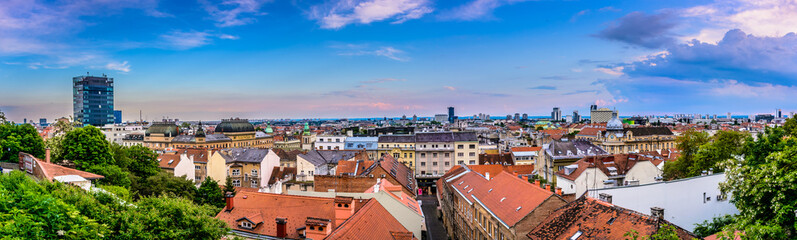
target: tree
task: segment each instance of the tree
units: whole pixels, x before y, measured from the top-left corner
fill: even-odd
[[[680,239],[674,226],[666,224],[663,224],[657,231],[657,232],[649,236],[640,236],[638,231],[632,229],[625,233],[624,236],[626,239],[637,240],[680,240]]]
[[[739,156],[722,163],[726,169],[726,181],[720,184],[723,193],[732,195],[731,201],[740,212],[736,217],[735,223],[727,228],[725,232],[743,231],[747,239],[797,239],[797,185],[797,136],[787,134],[785,128],[767,128],[754,142],[750,136],[745,142],[743,157]]]
[[[95,165],[100,165],[113,164],[113,159],[110,152],[110,145],[105,138],[105,136],[99,129],[92,126],[87,126],[82,128],[77,128],[66,133],[62,142],[63,152],[63,158],[70,160],[77,164],[77,168],[81,170],[86,170]]]
[[[127,169],[132,173],[137,176],[143,178],[147,178],[156,175],[160,170],[157,160],[158,155],[149,148],[138,145],[135,145],[128,148],[125,146],[126,154],[125,154],[130,160]]]
[[[41,137],[33,126],[28,124],[17,125],[10,123],[2,123],[0,126],[0,146],[3,150],[0,153],[0,160],[7,162],[19,162],[18,152],[24,152],[32,155],[38,158],[44,158],[44,143]]]
[[[187,199],[162,196],[160,197],[149,197],[141,199],[136,203],[137,207],[132,213],[127,216],[121,216],[121,222],[119,232],[113,237],[121,239],[219,239],[225,235],[228,230],[225,223],[220,220],[213,218],[218,212],[213,208],[209,206],[199,206]]]
[[[132,177],[131,191],[138,197],[147,197],[164,195],[171,196],[181,197],[194,200],[196,192],[196,188],[192,180],[189,180],[183,177],[176,177],[169,173],[164,171],[160,171],[156,175],[145,178],[136,177]]]
[[[217,182],[210,177],[209,176],[201,185],[197,191],[196,195],[195,202],[200,205],[205,204],[213,206],[219,209],[223,208],[225,206],[224,195],[222,191]]]
[[[725,215],[725,216],[713,218],[711,222],[707,220],[702,223],[695,224],[696,226],[694,229],[693,233],[702,238],[712,235],[721,231],[726,226],[735,222],[735,219],[733,215]]]
[[[128,188],[132,185],[132,181],[130,177],[130,173],[115,165],[105,164],[107,165],[93,165],[88,169],[86,171],[98,174],[104,176],[104,178],[97,181],[100,183]]]
[[[677,148],[681,150],[681,154],[675,162],[665,162],[663,173],[663,177],[666,179],[673,179],[684,178],[689,175],[689,167],[693,165],[694,159],[701,146],[710,141],[708,133],[692,130],[687,130],[683,135],[676,138]]]
[[[787,120],[784,125],[784,130],[785,130],[787,134],[789,134],[793,136],[797,136],[797,117],[793,116]]]
[[[182,122],[180,126],[182,127],[180,128],[184,128],[186,129],[191,127],[190,123],[186,122]]]
[[[225,183],[225,186],[223,190],[224,195],[228,194],[226,193],[230,193],[233,195],[237,194],[236,193],[236,191],[233,185],[232,180],[230,176],[227,176]]]
[[[5,117],[5,113],[3,113],[0,109],[0,123],[5,123],[7,120],[6,115]]]

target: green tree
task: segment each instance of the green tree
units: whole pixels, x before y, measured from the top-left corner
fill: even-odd
[[[694,130],[688,130],[680,136],[676,138],[677,147],[681,152],[681,154],[675,162],[666,162],[663,171],[663,177],[666,179],[674,179],[689,177],[689,169],[693,164],[695,160],[695,155],[697,155],[701,146],[709,142],[710,139],[707,133]]]
[[[0,147],[3,149],[0,153],[0,160],[7,162],[19,162],[18,152],[24,152],[32,155],[38,158],[44,158],[44,142],[41,137],[33,126],[28,124],[16,125],[12,123],[2,123],[0,126]]]
[[[5,117],[5,113],[3,113],[0,109],[0,123],[5,123],[7,120],[6,115]]]
[[[207,204],[215,207],[219,209],[223,208],[225,205],[224,196],[220,187],[217,182],[210,177],[207,178],[201,185],[197,191],[195,202],[198,204]]]
[[[663,224],[658,230],[657,232],[649,236],[640,236],[639,232],[633,229],[628,231],[624,234],[625,239],[630,240],[680,240],[680,239],[674,226],[666,224]]]
[[[180,197],[191,199],[195,199],[196,188],[192,180],[189,180],[183,177],[176,177],[169,173],[161,170],[158,174],[146,178],[134,177],[132,179],[131,191],[135,193],[134,195],[140,197],[148,197],[164,195]]]
[[[733,215],[724,215],[726,216],[712,218],[711,223],[707,220],[702,223],[695,224],[696,228],[695,226],[693,233],[702,238],[712,235],[721,231],[726,226],[734,223],[735,219]]]
[[[536,127],[535,131],[536,130],[537,131],[541,131],[545,129],[541,126],[537,126],[539,127]]]
[[[797,117],[793,116],[787,120],[784,125],[784,130],[785,130],[787,134],[789,134],[793,136],[797,136]]]
[[[184,198],[177,198],[163,196],[159,197],[150,197],[144,198],[137,202],[137,207],[133,212],[126,216],[121,216],[122,221],[119,231],[114,237],[121,239],[219,239],[226,234],[228,230],[225,223],[213,217],[218,213],[212,206],[200,206],[196,205],[191,201]]]
[[[102,165],[113,164],[113,159],[110,152],[110,145],[105,138],[105,136],[99,129],[92,126],[88,126],[81,128],[77,128],[66,133],[62,142],[63,152],[63,158],[70,160],[77,164],[77,168],[81,170],[86,170],[91,168],[96,165]]]
[[[727,232],[739,230],[744,232],[746,239],[797,239],[797,223],[795,219],[797,214],[797,137],[787,134],[784,128],[767,128],[763,134],[759,134],[757,140],[753,141],[751,137],[745,142],[744,155],[728,160],[722,164],[726,169],[726,182],[719,184],[723,192],[732,196],[731,201],[740,212],[736,217],[736,223],[728,227]]]
[[[98,174],[104,176],[104,178],[97,181],[102,184],[106,184],[128,188],[132,185],[132,181],[130,177],[130,173],[115,165],[94,165],[87,169],[86,171]]]
[[[712,170],[715,172],[722,172],[723,168],[719,166],[720,163],[726,161],[734,156],[742,154],[743,147],[743,143],[746,137],[746,134],[740,132],[730,131],[720,131],[712,137],[710,142],[703,144],[695,155],[691,165],[689,166],[683,166],[687,169],[685,177],[690,177],[699,176],[703,171]]]
[[[236,191],[234,187],[232,182],[232,178],[229,176],[226,177],[225,185],[223,190],[223,194],[226,195],[227,193],[231,193],[233,195],[237,194],[236,193]]]
[[[137,176],[143,178],[147,178],[156,175],[160,170],[157,160],[158,155],[153,151],[149,148],[138,145],[135,145],[128,148],[125,148],[126,152],[125,156],[129,158],[129,162],[126,167],[132,173]]]

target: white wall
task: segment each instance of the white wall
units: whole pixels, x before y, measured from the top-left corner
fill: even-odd
[[[195,180],[195,166],[193,163],[193,159],[191,159],[184,157],[186,155],[181,155],[181,161],[175,166],[174,171],[174,175],[178,177],[179,177],[185,176],[186,179],[193,181]]]
[[[664,209],[664,215],[665,219],[685,229],[692,231],[697,223],[701,223],[705,220],[710,220],[714,217],[740,213],[735,206],[727,200],[717,201],[717,197],[720,193],[719,183],[725,181],[725,173],[716,174],[666,182],[654,183],[643,185],[591,190],[589,196],[599,198],[599,193],[606,193],[612,196],[612,204],[650,215],[650,207],[659,207]],[[711,200],[704,200],[704,193]]]
[[[274,167],[279,167],[280,163],[280,157],[270,149],[260,165],[260,188],[263,189],[268,187],[268,182],[272,174]]]
[[[656,182],[655,178],[661,176],[661,170],[655,166],[652,162],[648,161],[639,161],[627,172],[625,177],[625,181],[639,180],[639,184],[645,184],[652,183]]]
[[[314,180],[313,175],[309,175],[309,171],[314,171],[315,173],[315,165],[312,164],[304,159],[300,156],[297,156],[296,166],[297,168],[297,180],[300,181],[312,181]],[[302,174],[304,174],[304,178],[299,179]]]

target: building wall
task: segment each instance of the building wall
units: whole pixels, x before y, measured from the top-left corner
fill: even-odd
[[[607,122],[613,118],[613,113],[615,113],[611,110],[605,109],[599,109],[595,110],[592,110],[590,113],[591,122],[594,123],[600,123]]]
[[[212,154],[210,154],[208,158],[207,169],[207,175],[217,181],[222,182],[226,182],[227,172],[227,168],[226,161],[221,155],[219,151],[217,151]]]
[[[640,161],[635,164],[626,174],[624,181],[639,180],[639,184],[645,184],[652,183],[656,182],[656,177],[661,177],[662,171],[650,161]]]
[[[576,199],[589,190],[597,189],[601,188],[605,188],[604,181],[610,179],[604,173],[596,168],[588,168],[577,177],[574,182],[556,175],[557,180],[555,184],[558,187],[562,188],[563,194],[568,194],[575,193]]]
[[[174,176],[181,177],[185,176],[186,179],[193,181],[195,180],[195,168],[192,160],[188,159],[183,159],[182,155],[181,157],[181,161],[175,166],[174,171]]]
[[[405,142],[401,143],[393,142],[389,143],[379,142],[378,147],[377,153],[380,158],[385,155],[389,155],[393,156],[396,160],[404,164],[412,170],[414,171],[416,167],[416,152],[415,150],[416,146],[415,142]]]
[[[325,136],[317,136],[314,145],[314,149],[319,150],[344,150],[346,136]]]
[[[313,182],[314,191],[319,192],[327,192],[330,190],[334,190],[338,192],[363,192],[374,186],[376,183],[376,177],[362,176],[344,176],[322,175],[318,175]]]
[[[430,142],[426,143],[416,143],[416,175],[424,175],[441,176],[451,168],[454,164],[454,157],[455,155],[453,142]]]
[[[268,188],[268,181],[273,173],[273,169],[280,166],[280,157],[276,153],[270,150],[266,156],[263,160],[260,165],[261,170],[260,171],[261,175],[259,176],[262,180],[259,185],[260,188]]]
[[[466,142],[454,142],[454,164],[470,164],[470,165],[474,164],[478,164],[479,145],[479,141],[468,141]]]
[[[651,207],[659,207],[664,209],[664,218],[669,221],[689,231],[693,231],[696,223],[701,223],[706,220],[730,214],[739,214],[738,209],[729,200],[731,196],[720,200],[716,199],[720,194],[719,183],[725,181],[725,173],[711,175],[643,185],[591,190],[590,196],[598,198],[599,194],[604,193],[611,195],[613,204],[649,215]]]
[[[252,188],[259,188],[262,178],[261,163],[237,162],[232,163],[228,164],[228,174],[233,181],[233,186]]]
[[[314,181],[314,177],[316,166],[313,164],[309,162],[300,156],[297,156],[296,166],[297,170],[297,181]]]

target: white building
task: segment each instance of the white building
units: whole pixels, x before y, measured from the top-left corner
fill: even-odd
[[[353,160],[356,156],[358,152],[356,151],[326,150],[319,151],[315,149],[304,154],[297,155],[297,174],[296,179],[299,181],[314,181],[314,175],[335,175],[336,168],[339,161],[344,161]]]
[[[344,150],[345,146],[345,141],[347,136],[343,135],[321,135],[316,137],[316,140],[314,144],[314,149],[319,150]]]
[[[696,224],[713,218],[731,214],[739,214],[738,209],[729,200],[730,196],[722,197],[718,184],[725,181],[725,173],[716,174],[664,182],[659,182],[641,185],[599,189],[591,189],[588,194],[592,197],[606,199],[611,203],[618,206],[640,212],[650,212],[652,207],[663,208],[663,217],[667,220],[690,231],[694,230]]]
[[[107,124],[99,129],[104,133],[106,138],[109,142],[116,143],[121,145],[125,145],[124,140],[125,136],[132,133],[139,133],[144,134],[143,126],[139,125],[125,125]]]
[[[615,155],[586,157],[574,163],[555,173],[557,181],[556,186],[562,189],[562,194],[575,194],[576,199],[591,190],[612,187],[644,184],[656,182],[661,176],[661,171],[657,166],[659,162],[664,160],[657,159],[653,159],[635,154],[619,154]]]

